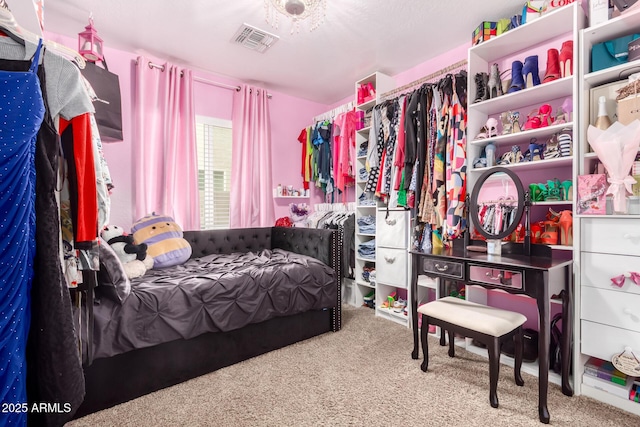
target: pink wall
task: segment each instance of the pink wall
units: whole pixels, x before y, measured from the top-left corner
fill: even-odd
[[[128,229],[136,218],[133,218],[134,195],[132,161],[134,143],[132,117],[134,68],[133,64],[139,54],[110,49],[107,40],[105,50],[109,70],[119,75],[122,99],[123,133],[124,137],[122,142],[104,144],[104,152],[115,186],[111,198],[112,207],[111,222]],[[273,183],[291,184],[299,188],[303,185],[300,173],[301,144],[296,139],[304,126],[310,125],[314,116],[328,110],[329,106],[271,91],[273,96],[270,102],[270,110],[272,126],[273,162]],[[233,93],[234,91],[195,81],[195,92],[196,114],[231,120]],[[241,81],[216,75],[195,69],[194,75],[205,79],[232,85],[240,85]],[[46,38],[76,49],[77,40],[47,32]],[[274,200],[276,218],[287,215],[289,211],[288,204]],[[149,59],[160,64],[168,60],[148,56]],[[312,193],[312,200],[321,201],[320,197]]]

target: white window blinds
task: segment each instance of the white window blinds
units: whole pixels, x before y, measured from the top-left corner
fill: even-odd
[[[231,121],[201,116],[196,116],[196,129],[198,168],[198,179],[200,195],[200,216],[202,229],[225,229],[230,227],[229,215],[231,167],[232,163],[232,125]]]

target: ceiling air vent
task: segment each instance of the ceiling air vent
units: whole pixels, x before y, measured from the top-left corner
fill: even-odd
[[[279,38],[278,36],[251,26],[245,23],[243,23],[232,39],[233,42],[240,44],[249,49],[263,53],[275,43]]]

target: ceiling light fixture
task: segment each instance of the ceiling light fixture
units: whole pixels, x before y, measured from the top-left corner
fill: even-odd
[[[324,20],[326,9],[326,0],[264,0],[266,22],[277,29],[279,26],[279,16],[283,15],[292,21],[291,34],[300,32],[300,21],[306,20],[307,18],[311,18],[310,31],[315,30]]]

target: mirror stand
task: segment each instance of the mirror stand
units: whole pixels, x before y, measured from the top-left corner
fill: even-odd
[[[530,198],[530,194],[528,190],[526,190],[524,196],[524,203],[525,229],[523,245],[523,254],[527,256],[531,256],[531,237],[530,214],[530,209],[531,203]]]

